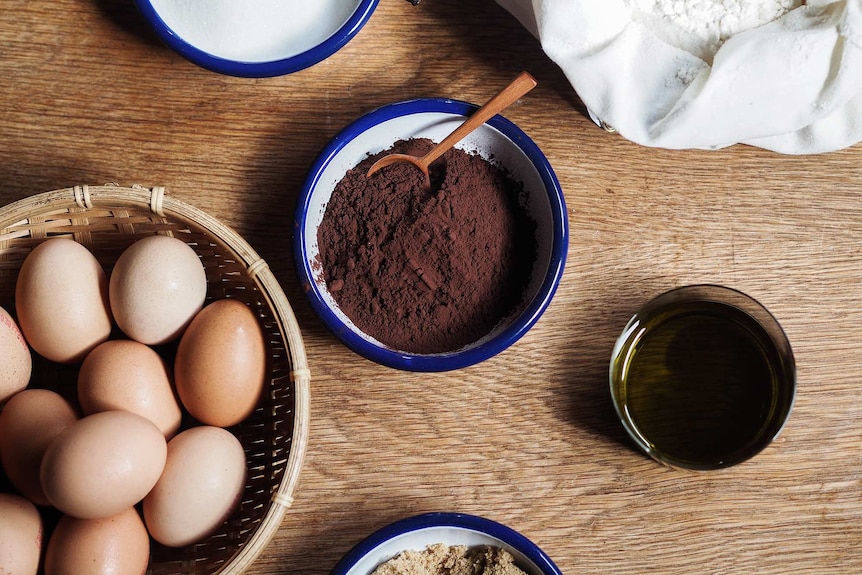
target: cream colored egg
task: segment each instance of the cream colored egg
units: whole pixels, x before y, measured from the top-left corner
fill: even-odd
[[[143,575],[147,569],[150,551],[150,541],[145,527],[137,511],[133,508],[128,508],[113,516],[96,519],[78,519],[68,516],[62,517],[51,535],[45,554],[45,575]]]
[[[78,374],[77,385],[78,396],[82,411],[86,415],[103,411],[124,410],[140,414],[156,424],[166,438],[172,437],[180,427],[182,414],[173,386],[171,370],[157,352],[147,345],[131,340],[110,340],[101,344],[86,357]]]
[[[159,481],[143,502],[144,519],[150,535],[158,542],[171,547],[179,547],[198,542],[222,525],[239,503],[244,489],[247,473],[244,451],[236,437],[228,431],[218,427],[198,426],[183,431],[169,442],[167,463]]]
[[[40,467],[43,456],[49,445],[59,434],[78,420],[78,415],[72,405],[60,395],[52,391],[43,389],[25,389],[11,398],[0,413],[0,462],[11,484],[23,495],[35,504],[45,506],[49,504],[41,485],[40,474]]]
[[[6,310],[0,307],[0,405],[16,393],[26,388],[29,382],[32,369],[32,360],[29,347],[22,334],[16,322]]]
[[[85,417],[66,429],[50,444],[42,460],[40,476],[43,489],[50,503],[66,514],[83,519],[106,517],[117,513],[140,502],[157,481],[164,467],[167,452],[165,438],[155,424],[140,415],[124,411],[105,411]]]
[[[20,327],[26,339],[36,353],[52,361],[63,363],[81,362],[87,353],[110,336],[112,321],[108,297],[108,280],[100,264],[87,248],[71,239],[53,238],[38,244],[22,263],[16,283],[16,309]]]
[[[129,246],[118,259],[110,277],[110,300],[117,324],[124,333],[132,339],[150,345],[158,345],[176,339],[203,305],[207,290],[205,270],[199,258],[193,249],[183,241],[172,237],[156,235],[144,238]]]
[[[41,517],[37,509],[30,501],[16,494],[0,493],[0,574],[7,575],[36,575],[38,570],[42,546],[43,526]]]
[[[187,329],[179,343],[174,363],[175,383],[182,404],[192,416],[205,424],[226,427],[237,424],[250,415],[258,404],[264,387],[267,363],[267,357],[265,340],[255,314],[244,303],[231,299],[214,301],[199,312]]]

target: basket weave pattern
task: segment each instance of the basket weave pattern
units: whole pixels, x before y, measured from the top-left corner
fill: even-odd
[[[206,271],[208,287],[207,302],[230,297],[246,303],[256,314],[268,341],[270,377],[261,403],[248,419],[231,429],[245,448],[249,474],[240,506],[219,530],[205,540],[181,549],[170,549],[153,542],[149,571],[151,575],[184,574],[241,574],[268,543],[277,530],[286,509],[290,507],[303,460],[307,438],[309,373],[302,338],[289,302],[267,265],[238,234],[199,210],[164,195],[164,188],[106,186],[78,186],[32,196],[0,208],[0,305],[14,314],[15,281],[22,261],[38,243],[53,237],[68,237],[88,247],[108,274],[124,249],[144,236],[159,234],[181,238],[197,252]],[[73,400],[78,366],[62,366],[34,356],[33,385],[54,389]],[[176,346],[158,350],[169,359]]]

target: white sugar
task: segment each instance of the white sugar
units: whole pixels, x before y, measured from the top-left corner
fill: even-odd
[[[244,62],[266,62],[294,56],[319,45],[339,29],[350,17],[359,5],[359,0],[152,0],[152,5],[166,24],[181,38],[197,48],[215,56]]]

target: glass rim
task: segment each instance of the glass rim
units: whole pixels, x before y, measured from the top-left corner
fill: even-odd
[[[658,462],[672,468],[700,471],[714,470],[730,467],[751,459],[774,441],[784,429],[793,409],[798,385],[794,355],[786,333],[776,318],[762,303],[740,290],[716,284],[693,284],[670,289],[649,299],[632,315],[614,344],[609,367],[609,383],[612,402],[618,418],[628,435],[640,450]],[[632,351],[645,332],[641,325],[642,319],[674,304],[698,301],[707,301],[729,306],[746,314],[763,329],[781,362],[781,384],[776,402],[781,408],[770,412],[765,418],[757,434],[747,443],[720,460],[704,463],[691,462],[675,456],[659,452],[641,432],[631,416],[624,397],[620,397],[619,388],[622,383],[620,372],[625,370],[620,366],[629,364],[629,358],[621,363],[618,359]]]

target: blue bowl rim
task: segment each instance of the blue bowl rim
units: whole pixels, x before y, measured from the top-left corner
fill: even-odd
[[[139,10],[165,44],[189,61],[205,69],[226,75],[249,78],[261,78],[285,75],[302,70],[320,62],[333,55],[350,41],[360,30],[370,18],[380,0],[361,0],[353,13],[341,27],[323,42],[304,52],[285,58],[271,61],[257,62],[238,61],[220,57],[209,53],[191,44],[178,35],[167,25],[153,6],[151,0],[134,0]]]
[[[315,312],[331,332],[349,348],[361,356],[386,366],[407,371],[434,372],[453,370],[476,364],[500,353],[521,338],[538,320],[552,300],[564,270],[568,247],[568,223],[566,205],[561,186],[549,162],[536,144],[515,124],[499,115],[486,122],[519,146],[537,169],[551,200],[553,225],[552,235],[551,266],[536,297],[522,313],[519,319],[498,335],[474,348],[446,353],[422,355],[406,353],[371,344],[345,326],[320,296],[314,281],[315,273],[310,266],[305,255],[307,248],[303,232],[312,192],[325,168],[339,151],[362,132],[384,121],[412,114],[431,113],[445,113],[468,116],[478,109],[476,105],[458,100],[439,98],[422,98],[392,103],[373,110],[355,120],[335,136],[315,160],[300,191],[295,217],[293,242],[295,264],[303,289]]]
[[[478,516],[463,513],[441,512],[430,512],[402,519],[381,528],[358,543],[337,563],[329,575],[345,575],[353,565],[380,545],[393,538],[407,533],[431,527],[456,527],[488,534],[517,550],[538,567],[544,575],[563,575],[559,569],[546,553],[526,537],[513,529],[492,520]]]

